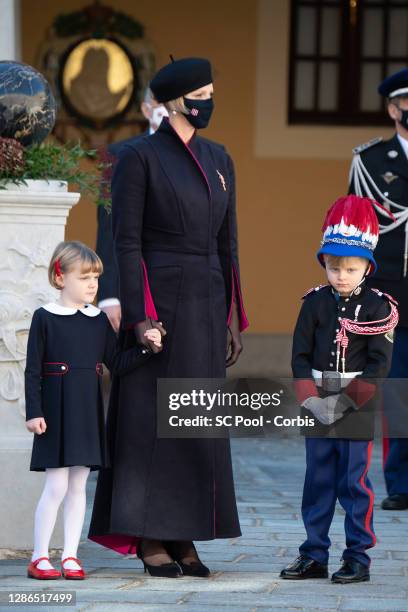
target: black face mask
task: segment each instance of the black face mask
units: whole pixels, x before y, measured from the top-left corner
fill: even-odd
[[[185,116],[192,126],[198,129],[205,128],[208,124],[212,114],[214,107],[214,103],[212,97],[204,100],[196,100],[190,99],[183,97],[186,108],[190,110],[189,114]]]
[[[397,107],[401,112],[401,117],[398,121],[404,128],[408,130],[408,110],[404,110],[397,106]]]

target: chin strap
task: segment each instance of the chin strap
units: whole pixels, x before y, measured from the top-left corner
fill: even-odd
[[[359,335],[366,335],[368,336],[384,334],[392,330],[397,326],[399,318],[395,300],[387,294],[383,293],[376,289],[371,289],[380,295],[384,295],[388,299],[390,307],[390,313],[386,318],[375,321],[360,322],[345,318],[340,318],[340,329],[336,336],[337,349],[336,354],[336,370],[339,371],[340,353],[341,355],[342,369],[342,373],[345,373],[345,356],[349,341],[347,334],[349,332]]]

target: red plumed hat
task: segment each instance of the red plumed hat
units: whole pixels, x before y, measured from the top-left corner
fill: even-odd
[[[317,254],[319,262],[324,265],[323,253],[338,256],[352,256],[363,257],[371,261],[370,273],[375,273],[377,265],[373,256],[373,252],[377,244],[379,236],[379,226],[374,204],[382,208],[378,203],[368,198],[352,195],[348,195],[338,198],[327,212],[322,228],[323,236],[320,249]]]

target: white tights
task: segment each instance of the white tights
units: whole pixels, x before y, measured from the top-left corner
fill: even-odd
[[[86,482],[90,471],[90,467],[80,466],[52,468],[46,468],[46,478],[44,488],[35,513],[34,540],[34,549],[32,557],[32,561],[41,557],[49,557],[49,544],[56,520],[60,504],[64,499],[64,548],[61,559],[68,557],[77,557],[77,551],[84,521],[86,506]],[[68,560],[63,566],[67,569],[79,569],[78,563]],[[40,569],[49,569],[53,566],[47,561],[42,561],[36,566]]]

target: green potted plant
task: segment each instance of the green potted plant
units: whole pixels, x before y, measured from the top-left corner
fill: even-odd
[[[103,197],[98,197],[100,190],[100,182],[99,173],[89,172],[81,169],[80,162],[85,159],[92,159],[97,161],[97,170],[106,170],[109,162],[100,158],[97,150],[84,150],[80,144],[68,144],[44,143],[23,147],[16,139],[0,137],[0,189],[18,190],[23,189],[53,191],[67,190],[67,184],[75,184],[80,193],[96,197],[97,204],[105,204]]]

